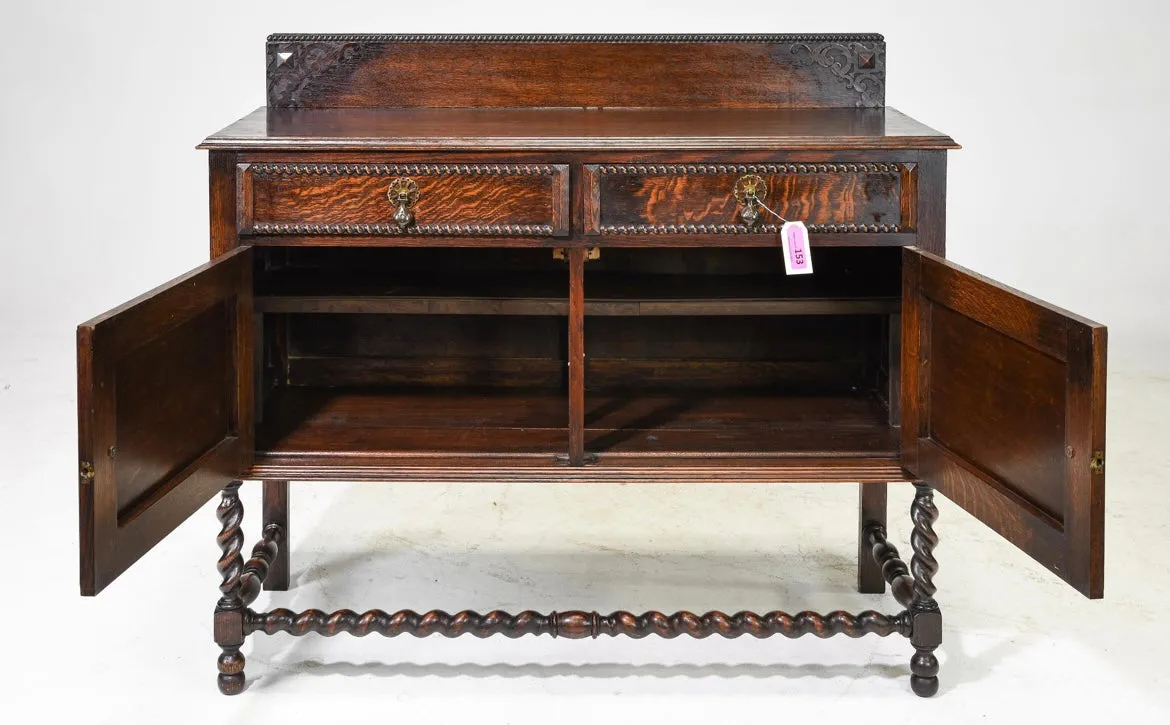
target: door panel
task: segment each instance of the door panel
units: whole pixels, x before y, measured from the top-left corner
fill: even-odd
[[[1103,592],[1104,496],[1104,432],[1106,328],[1003,286],[928,253],[909,248],[904,251],[902,435],[903,465],[1086,595],[1097,599]]]
[[[77,328],[80,482],[80,582],[82,595],[95,595],[250,465],[253,450],[252,369],[252,250],[242,247]]]

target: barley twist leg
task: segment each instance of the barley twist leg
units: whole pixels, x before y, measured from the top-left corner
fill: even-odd
[[[243,507],[237,492],[242,482],[234,481],[224,488],[216,514],[222,528],[216,540],[222,553],[216,565],[221,577],[220,589],[221,595],[214,613],[214,638],[222,650],[217,661],[217,682],[220,692],[226,695],[238,694],[244,689],[245,679],[244,671],[245,659],[240,650],[244,640],[243,627],[243,602],[241,596],[241,576],[244,566],[244,560],[241,552],[244,541],[241,525],[243,514]]]
[[[909,609],[912,620],[911,642],[916,649],[911,661],[911,686],[914,693],[922,697],[930,697],[937,693],[939,686],[938,674],[939,662],[934,652],[941,643],[942,632],[941,613],[934,596],[936,588],[932,580],[939,568],[933,552],[940,540],[932,527],[938,516],[938,511],[934,503],[932,489],[928,484],[916,483],[916,494],[911,509],[911,517],[913,524],[911,543],[913,551],[910,567],[914,580],[914,596]]]

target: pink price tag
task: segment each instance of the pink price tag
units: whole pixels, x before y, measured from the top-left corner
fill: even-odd
[[[813,270],[807,229],[803,222],[786,222],[782,227],[780,232],[786,274],[790,275],[801,274],[812,274]]]

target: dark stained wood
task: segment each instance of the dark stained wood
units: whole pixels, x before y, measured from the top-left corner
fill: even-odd
[[[558,390],[507,390],[443,389],[426,392],[408,388],[400,392],[384,388],[335,390],[324,388],[289,387],[273,397],[258,432],[257,450],[261,452],[347,454],[390,456],[437,456],[458,455],[541,456],[549,458],[566,452],[568,407],[566,396]]]
[[[568,415],[568,461],[570,465],[578,466],[584,463],[585,376],[586,372],[584,326],[586,310],[585,277],[586,250],[578,246],[567,251],[570,281],[568,315]]]
[[[916,217],[917,238],[914,244],[921,249],[945,257],[946,247],[946,171],[947,157],[945,151],[924,151],[919,156],[920,160],[914,172],[916,193],[910,196],[916,206],[914,213]]]
[[[563,393],[542,390],[484,391],[454,389],[427,393],[378,389],[342,391],[316,388],[289,388],[281,392],[268,407],[258,433],[258,450],[265,454],[372,455],[381,457],[462,455],[467,456],[551,456],[564,453],[568,436],[569,407]],[[657,456],[661,455],[755,457],[884,457],[897,455],[897,434],[886,424],[883,406],[872,398],[709,395],[686,392],[635,397],[592,395],[585,398],[584,432],[586,450],[607,455]]]
[[[933,579],[939,568],[933,552],[940,540],[933,528],[939,512],[933,502],[933,491],[927,483],[915,482],[915,498],[910,510],[913,527],[911,535],[913,553],[909,568],[914,580],[913,597],[907,611],[910,621],[910,640],[916,651],[910,662],[912,692],[921,697],[931,697],[937,693],[939,686],[938,674],[939,662],[934,652],[942,642],[942,621],[940,608],[934,597],[936,590]]]
[[[438,248],[445,247],[481,249],[487,247],[538,248],[582,246],[621,247],[753,247],[776,248],[775,226],[761,226],[752,234],[732,224],[610,225],[605,233],[587,233],[590,216],[569,223],[564,237],[552,236],[544,225],[423,225],[404,235],[395,224],[260,224],[245,238],[257,246]],[[522,154],[529,167],[568,165],[573,170],[566,209],[575,208],[578,215],[585,214],[585,198],[593,196],[588,177],[577,165],[606,167],[631,163],[666,168],[682,165],[700,167],[752,168],[761,164],[777,169],[899,167],[900,189],[917,189],[913,181],[919,150],[786,151],[780,153],[720,151],[713,157],[711,152],[640,153],[633,155],[628,151]],[[288,152],[240,153],[242,168],[300,168],[309,176],[309,170],[434,168],[445,163],[447,168],[492,168],[516,165],[516,153],[468,151],[448,155],[439,153],[362,154],[316,151],[309,156]],[[918,236],[912,227],[864,223],[813,225],[810,240],[814,247],[860,247],[916,245]],[[911,219],[917,209],[902,192],[902,205],[894,207],[900,218]],[[240,223],[245,229],[250,223],[248,195],[242,194]],[[252,187],[241,181],[238,188],[246,191]],[[552,217],[556,226],[557,210],[554,206]]]
[[[698,391],[739,390],[766,394],[770,392],[800,395],[808,391],[840,390],[850,386],[848,381],[858,381],[857,385],[863,384],[866,374],[864,358],[853,356],[835,360],[791,360],[775,359],[753,360],[709,360],[634,358],[588,358],[586,362],[586,389],[590,391],[667,390],[686,388]]]
[[[884,592],[886,583],[881,563],[874,557],[873,546],[866,535],[867,530],[875,526],[884,532],[887,519],[887,483],[859,483],[859,518],[857,588],[859,592],[879,594]]]
[[[251,250],[231,253],[78,327],[78,386],[80,481],[81,593],[95,595],[249,465],[253,449]]]
[[[568,170],[565,164],[458,165],[438,164],[241,164],[238,182],[243,200],[238,211],[241,234],[361,234],[445,236],[565,236],[568,231]],[[412,208],[414,223],[403,228],[392,219],[398,207],[386,195],[392,180],[405,177],[418,185],[418,197]]]
[[[263,586],[265,590],[283,591],[289,589],[290,577],[290,552],[288,544],[289,538],[289,484],[287,480],[264,480],[263,485],[263,528],[267,531],[271,525],[280,526],[281,538],[276,553],[267,570],[267,575],[263,579]]]
[[[292,385],[411,385],[429,388],[456,386],[503,387],[507,388],[545,386],[558,390],[565,390],[567,346],[562,344],[566,320],[548,317],[369,315],[304,314],[288,316],[288,351],[286,381]]]
[[[531,316],[569,315],[568,300],[550,297],[490,297],[374,296],[349,294],[332,296],[268,296],[257,298],[257,309],[262,312],[279,313],[419,314],[456,315]],[[635,299],[602,299],[585,301],[584,314],[592,316],[712,316],[882,314],[899,310],[898,300],[889,298],[729,298],[697,297],[690,299],[665,299],[648,301]]]
[[[805,395],[818,392],[844,394],[859,391],[876,391],[871,359],[881,343],[882,317],[863,315],[821,317],[803,316],[745,317],[587,317],[586,336],[589,341],[586,364],[586,389],[597,393],[683,389]]]
[[[638,639],[653,635],[670,639],[683,635],[701,639],[715,634],[729,639],[747,635],[760,639],[776,635],[794,638],[809,635],[824,638],[840,635],[856,638],[871,634],[886,636],[907,631],[900,618],[868,610],[855,615],[840,611],[822,615],[808,610],[793,615],[778,611],[761,614],[743,611],[732,614],[716,611],[699,614],[683,611],[668,615],[654,610],[639,615],[621,610],[609,614],[574,610],[542,614],[528,610],[514,615],[497,610],[485,614],[464,610],[452,615],[438,609],[420,614],[409,609],[390,613],[380,610],[369,610],[360,614],[349,609],[330,613],[314,609],[297,613],[285,608],[264,613],[251,612],[247,620],[247,631],[274,634],[282,632],[297,636],[314,633],[330,636],[345,632],[363,636],[374,633],[390,637],[408,634],[419,637],[437,634],[447,637],[470,635],[481,638],[497,635],[513,638],[540,634],[573,639],[623,635]]]
[[[290,357],[307,356],[411,358],[421,359],[452,358],[492,359],[507,358],[544,358],[563,361],[567,352],[560,347],[560,335],[565,323],[560,318],[527,316],[493,317],[472,316],[354,315],[306,314],[289,316],[289,353]]]
[[[893,457],[738,457],[732,454],[718,457],[634,455],[606,456],[585,466],[571,467],[557,457],[500,455],[435,456],[419,455],[339,455],[331,453],[280,453],[260,451],[248,478],[285,477],[309,481],[345,481],[519,484],[556,482],[592,484],[791,484],[814,483],[837,484],[843,481],[884,482],[908,482],[914,480]]]
[[[597,199],[592,218],[585,218],[587,234],[767,234],[775,236],[783,222],[762,209],[760,222],[749,228],[741,218],[742,207],[733,195],[737,179],[751,173],[765,180],[762,203],[785,219],[804,221],[812,232],[845,232],[895,233],[913,231],[914,217],[903,215],[903,196],[916,193],[903,182],[910,178],[906,165],[841,163],[814,164],[759,163],[743,164],[585,165],[588,186]]]
[[[239,202],[236,181],[236,153],[212,150],[209,154],[209,162],[210,258],[214,260],[238,246],[239,232],[236,225],[237,207]]]
[[[295,386],[318,386],[322,385],[345,386],[410,386],[421,389],[439,389],[452,386],[475,386],[495,388],[527,388],[535,386],[559,390],[567,387],[567,370],[565,360],[550,358],[464,357],[398,358],[343,356],[314,356],[296,355],[288,359],[286,383]]]
[[[558,237],[493,236],[443,236],[387,234],[369,234],[255,235],[247,238],[252,246],[286,248],[293,247],[404,248],[481,248],[486,244],[500,248],[553,249],[574,246],[591,246],[615,248],[709,248],[716,246],[731,248],[776,248],[776,234],[677,234],[663,235],[649,232],[644,234],[606,234],[590,237],[588,243],[582,240],[570,242]],[[810,234],[810,245],[815,248],[858,248],[915,246],[917,237],[916,233],[817,232]]]
[[[158,485],[218,444],[230,433],[236,373],[231,348],[230,299],[217,303],[141,346],[125,351],[113,363],[113,405],[116,412],[114,436],[116,447],[114,478],[118,501],[118,521],[121,526],[136,517],[155,492]]]
[[[925,252],[906,250],[905,295],[903,302],[903,448],[906,466],[1092,599],[1103,593],[1104,473],[1092,464],[1096,454],[1104,455],[1105,328],[999,285]]]
[[[245,684],[244,670],[246,659],[240,650],[245,638],[244,602],[241,595],[241,578],[244,562],[241,552],[244,541],[241,525],[244,510],[237,494],[242,482],[237,480],[226,484],[215,514],[222,527],[215,540],[221,552],[216,565],[222,579],[219,588],[221,595],[213,614],[213,637],[222,650],[217,659],[217,687],[222,694],[233,695],[243,691]]]
[[[884,105],[885,45],[880,35],[696,35],[692,36],[484,35],[294,35],[270,35],[267,50],[268,107],[518,108],[523,107],[825,108],[842,107],[876,108]]]
[[[699,315],[710,316],[888,314],[900,308],[898,280],[901,259],[893,249],[853,250],[824,249],[817,253],[817,275],[788,277],[776,273],[784,267],[779,250],[700,250],[659,248],[610,250],[586,266],[585,314],[591,316],[628,316]],[[419,250],[355,249],[331,262],[319,254],[263,275],[257,282],[256,307],[261,312],[460,315],[565,316],[568,312],[566,269],[534,266],[531,254],[546,254],[534,250],[509,258],[484,254],[485,250],[428,250],[447,254],[405,255]]]
[[[741,150],[768,151],[804,149],[829,149],[838,154],[859,148],[872,161],[880,160],[880,149],[958,149],[954,140],[892,108],[876,109],[509,109],[505,108],[479,109],[283,109],[262,107],[205,139],[200,148],[237,150],[292,151],[404,151],[419,150],[516,151],[557,150],[638,151],[641,162],[650,161],[643,152],[696,151],[719,154],[704,161],[731,161]],[[600,158],[594,162],[616,162],[620,159]]]
[[[897,432],[886,424],[883,407],[873,398],[769,396],[765,395],[703,394],[687,391],[672,395],[661,393],[633,396],[589,395],[586,400],[586,449],[602,458],[614,455],[655,456],[775,456],[876,457],[897,455]]]
[[[942,621],[936,595],[936,488],[1092,598],[1103,588],[1105,329],[944,262],[946,207],[946,154],[954,140],[884,105],[884,42],[875,36],[272,36],[267,51],[270,104],[209,138],[210,253],[219,260],[78,330],[81,579],[83,593],[96,593],[219,489],[220,588],[213,621],[219,690],[232,695],[245,689],[243,645],[249,633],[635,636],[903,634],[912,646],[910,689],[922,697],[937,693]],[[698,484],[858,483],[858,588],[867,593],[889,588],[903,610],[894,614],[539,612],[252,611],[261,588],[288,588],[288,480],[474,483]],[[730,191],[749,172],[765,177],[767,206],[810,225],[815,275],[783,276],[775,218],[748,229]],[[908,563],[885,536],[888,482],[915,483]],[[264,481],[263,530],[245,560],[240,479]],[[386,189],[399,176],[417,181],[421,195],[400,227]]]
[[[253,548],[251,557],[244,563],[241,579],[240,597],[245,605],[251,604],[258,596],[267,583],[268,577],[276,561],[281,546],[285,544],[286,531],[279,524],[271,523],[264,526],[261,536]]]
[[[901,426],[901,395],[902,375],[901,366],[902,324],[900,311],[889,316],[886,330],[887,334],[885,363],[883,372],[887,391],[885,402],[889,412],[889,421],[892,426]]]

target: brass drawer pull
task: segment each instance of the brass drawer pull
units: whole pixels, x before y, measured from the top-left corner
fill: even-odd
[[[413,179],[406,177],[399,177],[390,182],[387,194],[389,201],[398,207],[392,217],[401,230],[413,224],[414,220],[414,215],[411,209],[418,199],[419,193],[419,187]]]
[[[744,206],[740,212],[740,217],[744,224],[752,228],[759,220],[760,216],[759,207],[767,192],[766,182],[761,176],[754,174],[748,174],[740,177],[736,182],[733,190],[733,194],[738,203]]]

